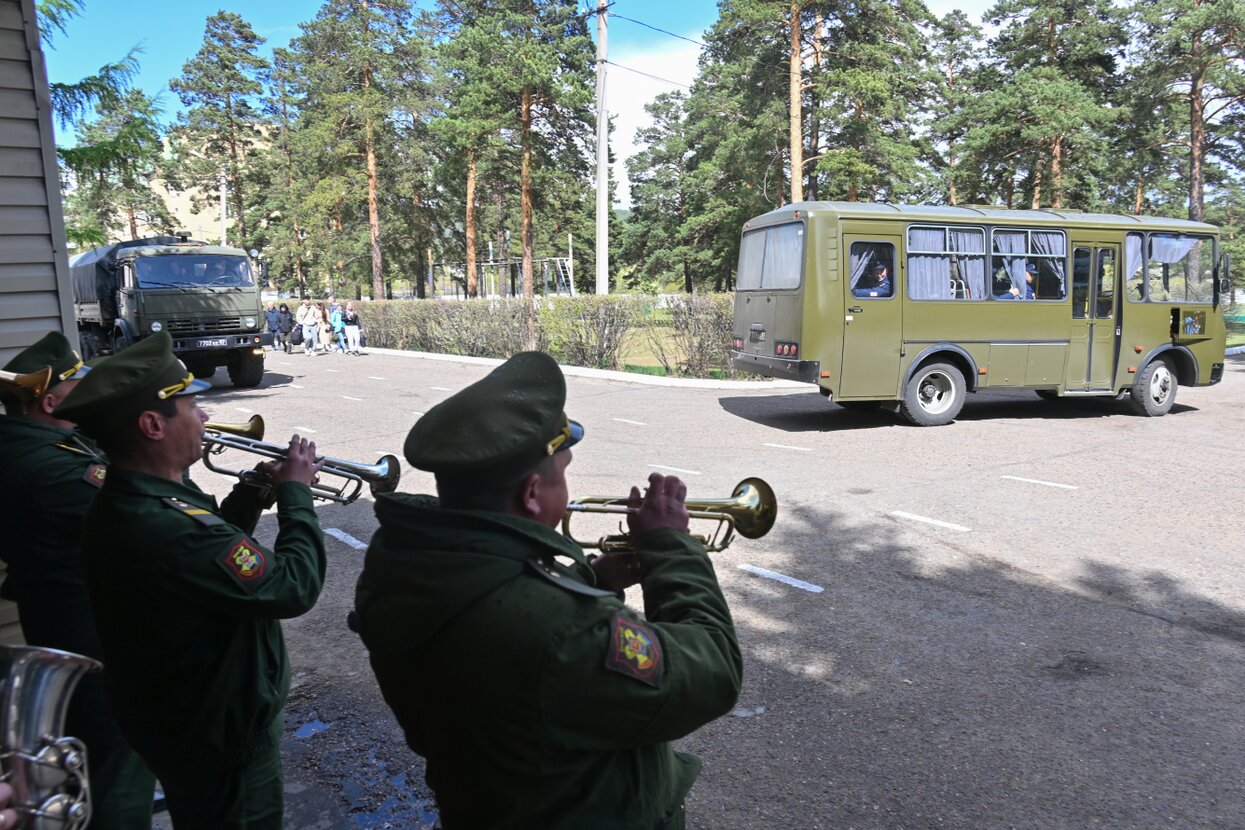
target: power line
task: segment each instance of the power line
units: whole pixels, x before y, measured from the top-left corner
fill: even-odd
[[[652,30],[696,45],[702,48],[708,48],[707,45],[701,42],[660,28],[647,23],[624,16],[615,12],[611,12],[610,16],[642,26]]]
[[[622,65],[606,59],[604,62],[612,66],[661,82],[687,89],[691,89],[690,85],[685,84]]]

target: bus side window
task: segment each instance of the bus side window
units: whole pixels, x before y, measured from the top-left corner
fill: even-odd
[[[1074,251],[1073,264],[1073,289],[1072,302],[1074,319],[1085,319],[1088,315],[1088,303],[1091,266],[1091,253],[1089,248],[1076,247]]]

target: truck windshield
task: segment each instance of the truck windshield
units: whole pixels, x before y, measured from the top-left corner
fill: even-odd
[[[246,257],[222,255],[185,255],[145,256],[136,257],[134,263],[139,288],[156,288],[172,286],[250,286],[254,285],[249,262]]]

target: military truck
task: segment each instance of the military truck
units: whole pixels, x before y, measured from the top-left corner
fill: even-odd
[[[174,350],[196,377],[209,378],[223,365],[235,387],[254,387],[261,382],[264,369],[264,347],[272,345],[273,337],[266,329],[258,283],[252,261],[244,250],[193,241],[185,234],[120,242],[90,250],[70,260],[75,314],[83,358],[112,354],[164,329],[173,337]]]

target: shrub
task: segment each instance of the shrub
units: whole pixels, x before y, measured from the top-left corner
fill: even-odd
[[[623,296],[598,296],[593,295],[571,298],[548,298],[543,303],[538,329],[546,333],[550,352],[565,364],[607,369],[622,369],[620,358],[623,347],[634,325],[642,304],[634,298]]]
[[[725,369],[730,373],[729,352],[733,328],[733,294],[711,294],[673,295],[665,299],[665,309],[669,322],[667,328],[650,327],[646,333],[651,350],[668,374],[704,378],[710,376],[710,368]]]

